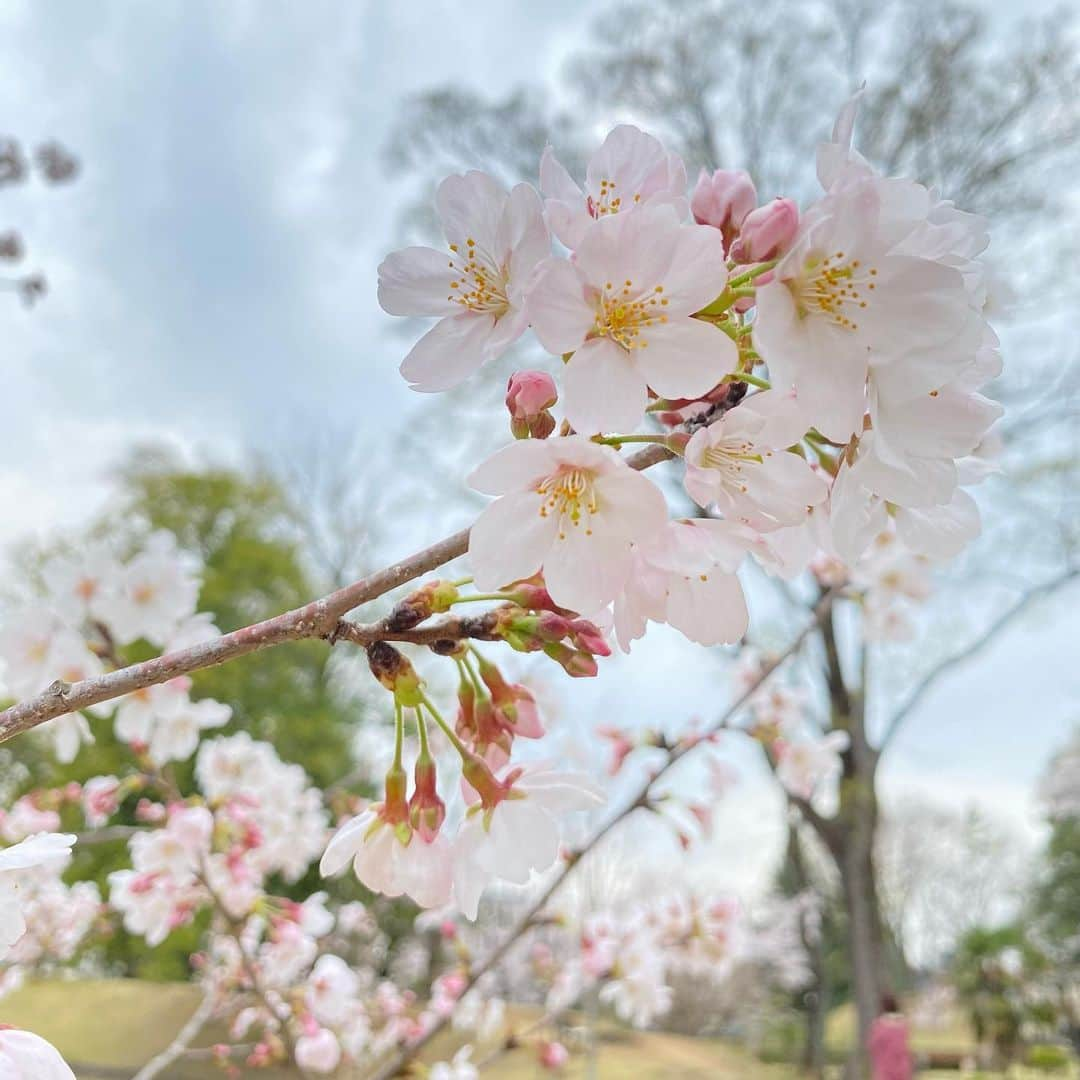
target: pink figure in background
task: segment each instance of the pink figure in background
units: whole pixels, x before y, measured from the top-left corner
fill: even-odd
[[[873,1080],[911,1080],[913,1073],[913,1062],[909,1044],[909,1030],[907,1022],[901,1013],[896,998],[889,993],[882,997],[882,1012],[872,1025],[868,1045],[873,1071]]]

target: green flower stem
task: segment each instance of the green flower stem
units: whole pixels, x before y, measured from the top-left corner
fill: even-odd
[[[489,693],[479,674],[473,667],[467,654],[460,660],[475,690],[478,700],[485,700],[489,697]],[[475,655],[480,656],[477,652]]]
[[[655,435],[639,434],[641,435],[626,435],[594,436],[592,441],[602,445],[617,446],[633,443],[658,443],[662,444],[667,442],[668,436],[659,434]]]
[[[417,706],[415,709],[415,716],[420,748],[419,760],[423,761],[429,761],[431,757],[429,746],[427,728],[421,709]]]
[[[451,606],[458,604],[473,602],[494,601],[508,601],[514,599],[510,594],[499,592],[492,593],[477,593],[458,597],[451,602]]]
[[[775,267],[779,260],[772,260],[753,267],[741,274],[729,280],[727,284],[727,290],[735,290],[742,286],[747,284],[752,281],[757,277],[767,272]]]
[[[462,759],[467,761],[472,757],[471,753],[441,715],[425,693],[421,697],[423,705],[428,711]]]
[[[393,763],[391,769],[392,772],[397,772],[403,770],[402,755],[404,731],[404,725],[403,710],[401,704],[395,699],[395,743]]]
[[[725,377],[724,382],[744,382],[762,389],[771,389],[771,384],[768,380],[746,372],[737,372]]]

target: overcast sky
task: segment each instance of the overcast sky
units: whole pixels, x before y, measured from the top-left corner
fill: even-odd
[[[505,3],[497,9],[428,0],[420,4],[197,2],[154,3],[3,0],[0,4],[0,129],[30,143],[54,136],[78,152],[83,167],[77,184],[53,190],[32,186],[4,192],[0,227],[18,226],[29,245],[28,267],[46,272],[51,294],[30,312],[5,295],[0,468],[0,542],[45,536],[83,521],[106,500],[108,468],[135,441],[149,438],[239,461],[249,449],[302,443],[305,429],[349,426],[372,438],[390,439],[416,400],[396,373],[402,347],[375,303],[375,267],[393,243],[406,180],[387,173],[380,153],[403,95],[448,80],[494,93],[556,71],[595,7],[577,0]],[[1032,783],[1077,716],[1072,705],[1080,696],[1074,592],[1039,610],[927,699],[896,744],[883,776],[888,795],[915,791],[960,804],[974,801],[1030,830],[1035,820]],[[614,663],[576,699],[592,716],[628,715],[637,722],[707,713],[715,695],[715,669],[685,664],[687,653],[663,628],[633,661]],[[752,880],[779,839],[775,795],[765,780],[750,778],[720,818],[729,838],[721,875],[740,885]],[[684,666],[658,697],[654,671]]]

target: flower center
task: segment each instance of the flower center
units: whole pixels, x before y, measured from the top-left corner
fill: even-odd
[[[574,467],[567,467],[538,483],[536,490],[543,497],[538,514],[543,518],[553,514],[559,518],[559,539],[566,539],[568,527],[577,528],[581,526],[584,512],[585,518],[585,535],[593,535],[589,520],[599,509],[594,485],[595,475],[590,471]]]
[[[728,438],[705,448],[701,455],[701,466],[718,471],[724,484],[734,486],[744,494],[747,490],[745,472],[748,464],[761,464],[763,455],[754,452],[755,448],[751,441]]]
[[[668,305],[663,285],[658,285],[650,292],[634,296],[633,280],[627,279],[618,290],[613,282],[607,282],[595,301],[596,313],[594,326],[588,337],[608,337],[626,350],[647,347],[648,342],[641,332],[656,323],[667,323],[668,316],[660,310]]]
[[[618,213],[622,207],[623,201],[621,195],[616,194],[616,182],[602,177],[600,181],[599,194],[594,198],[591,194],[587,198],[586,204],[588,212],[594,219]],[[641,193],[635,193],[632,198],[632,204],[637,205],[641,200]]]
[[[153,585],[146,583],[142,583],[135,586],[132,592],[132,598],[135,603],[141,605],[145,605],[150,603],[155,598],[156,590]]]
[[[457,244],[450,244],[450,250],[453,255],[448,264],[452,274],[448,299],[470,311],[492,315],[497,319],[507,311],[510,306],[506,291],[508,268],[498,266],[490,255],[478,247],[474,239],[467,238],[464,253]]]
[[[821,314],[831,323],[839,328],[854,331],[859,327],[855,320],[858,310],[868,308],[868,297],[876,288],[877,268],[866,268],[859,259],[848,260],[842,251],[821,258],[820,253],[810,253],[805,260],[801,274],[789,283],[801,318],[811,314]]]

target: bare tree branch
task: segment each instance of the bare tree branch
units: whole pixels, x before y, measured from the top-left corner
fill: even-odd
[[[1080,576],[1080,567],[1073,567],[1050,580],[1031,589],[993,622],[965,648],[941,661],[925,675],[890,719],[881,743],[879,752],[883,751],[898,731],[904,721],[914,710],[933,686],[946,674],[953,669],[962,665],[982,651],[994,638],[1034,605],[1039,600],[1051,594]]]
[[[191,1016],[185,1023],[170,1044],[137,1072],[131,1080],[153,1080],[187,1052],[191,1043],[195,1039],[211,1017],[214,1007],[214,999],[212,993],[207,993]]]
[[[333,638],[343,617],[350,611],[461,556],[467,551],[469,531],[464,529],[407,558],[299,608],[184,649],[72,684],[58,681],[37,696],[0,712],[0,743],[49,720],[194,671],[216,666],[255,651],[296,640]],[[628,458],[626,463],[639,471],[672,457],[669,451],[655,443]]]

